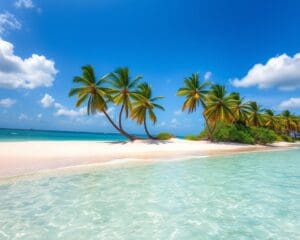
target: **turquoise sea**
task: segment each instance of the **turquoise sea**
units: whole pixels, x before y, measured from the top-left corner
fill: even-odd
[[[0,141],[57,141],[66,141],[70,140],[75,141],[86,141],[90,140],[105,141],[115,141],[126,140],[123,136],[119,134],[109,133],[103,133],[81,132],[59,131],[35,130],[10,129],[0,129]]]
[[[0,239],[65,239],[103,239],[108,240],[155,239],[202,240],[221,239],[255,239],[296,240],[300,238],[300,148],[286,151],[280,151],[240,154],[220,157],[198,158],[182,161],[153,163],[145,165],[129,163],[125,166],[96,169],[89,172],[47,176],[36,179],[25,179],[0,185]]]

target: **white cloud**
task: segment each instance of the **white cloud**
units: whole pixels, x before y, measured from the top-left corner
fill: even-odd
[[[53,97],[46,93],[43,98],[42,98],[40,102],[41,102],[41,103],[44,108],[48,108],[48,107],[52,106],[52,105],[55,101],[55,99]]]
[[[205,73],[204,78],[206,80],[211,80],[212,74],[213,73],[209,71]]]
[[[77,117],[87,115],[87,111],[86,108],[80,108],[79,110],[75,110],[66,108],[61,104],[56,101],[52,96],[46,93],[42,99],[40,101],[43,107],[47,108],[52,107],[54,107],[56,110],[57,111],[53,114],[56,116]]]
[[[286,54],[283,54],[279,56],[269,59],[266,64],[257,64],[252,67],[248,72],[246,76],[241,79],[235,79],[230,82],[236,87],[246,87],[257,86],[262,89],[273,87],[276,87],[281,90],[294,90],[300,87],[300,52],[291,57]]]
[[[11,88],[22,88],[33,89],[39,87],[49,87],[51,86],[58,71],[55,69],[55,65],[54,61],[48,59],[42,55],[32,54],[32,56],[28,58],[24,59],[14,54],[14,47],[11,43],[4,40],[0,38],[0,87]]]
[[[27,120],[28,118],[29,117],[25,114],[24,113],[20,114],[18,119],[21,120]]]
[[[0,35],[1,35],[5,32],[10,28],[11,29],[19,29],[21,28],[21,24],[16,18],[14,15],[8,12],[5,12],[0,14]]]
[[[15,2],[15,6],[18,8],[33,8],[35,7],[32,1],[33,0],[18,0]]]
[[[281,110],[288,109],[300,109],[300,97],[298,98],[291,98],[287,100],[283,101],[279,104],[279,109],[283,109]]]
[[[109,107],[106,112],[111,115],[113,115],[115,111],[115,108],[113,107]],[[98,112],[94,115],[97,117],[101,117],[105,116],[104,113],[100,112]]]
[[[40,113],[37,115],[38,120],[39,119],[41,119],[43,115]]]
[[[0,107],[10,107],[16,103],[16,100],[8,98],[4,98],[6,99],[0,99]]]
[[[84,108],[81,108],[77,111],[72,109],[60,108],[56,111],[55,115],[57,116],[61,116],[74,117],[83,116],[87,114],[86,108],[82,107]]]

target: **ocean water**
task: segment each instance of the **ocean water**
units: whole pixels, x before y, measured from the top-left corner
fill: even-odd
[[[111,240],[126,239],[177,239],[181,240],[208,239],[258,239],[295,240],[300,238],[300,149],[295,150],[240,154],[229,156],[193,159],[184,161],[164,162],[145,165],[130,164],[121,167],[107,168],[83,173],[49,176],[34,180],[23,180],[0,185],[0,239],[100,239]]]
[[[8,129],[0,129],[0,141],[57,141],[66,141],[70,140],[75,141],[87,141],[91,140],[102,141],[117,141],[126,140],[126,138],[119,134],[107,133],[101,133],[81,132],[59,131],[34,130]]]

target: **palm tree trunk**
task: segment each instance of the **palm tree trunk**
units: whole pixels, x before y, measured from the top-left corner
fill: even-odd
[[[122,117],[124,108],[124,104],[123,103],[119,114],[119,127],[118,127],[122,132],[128,136],[129,136],[134,140],[138,139],[140,138],[131,135],[124,130],[122,126]]]
[[[131,141],[135,140],[137,138],[134,138],[134,137],[130,135],[122,129],[117,126],[113,121],[105,110],[103,110],[103,112],[106,117],[115,129],[119,131],[120,133]]]
[[[147,128],[146,120],[146,116],[145,115],[144,122],[144,129],[147,135],[150,139],[156,139],[156,138],[152,136],[149,132]]]
[[[120,111],[119,114],[119,128],[122,129],[123,129],[122,126],[122,116],[124,108],[124,104],[123,103]]]
[[[208,131],[208,136],[209,140],[212,140],[212,133],[213,133],[210,127],[207,119],[203,113],[204,120],[205,118],[206,127]]]

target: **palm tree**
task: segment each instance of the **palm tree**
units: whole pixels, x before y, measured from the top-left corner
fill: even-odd
[[[131,110],[132,106],[131,101],[132,97],[136,96],[135,88],[138,82],[142,77],[143,76],[136,76],[136,77],[132,79],[129,74],[129,70],[126,66],[122,68],[118,68],[113,72],[106,76],[106,80],[112,85],[112,91],[111,89],[112,98],[113,102],[117,105],[121,105],[121,109],[119,113],[119,123],[118,125],[120,129],[124,131],[123,127],[122,126],[122,120],[123,112],[125,109],[125,117],[128,118],[130,110]]]
[[[247,118],[247,124],[250,126],[258,127],[263,125],[263,119],[262,114],[263,110],[260,105],[259,105],[255,102],[253,101],[249,103],[250,109],[250,111]]]
[[[232,95],[228,95],[226,90],[225,87],[217,84],[216,84],[214,85],[213,85],[210,92],[208,93],[206,101],[206,108],[204,112],[205,115],[210,123],[212,124],[212,128],[213,132],[218,122],[230,122],[234,119],[234,115],[233,111],[235,106],[236,106],[236,101]]]
[[[297,127],[297,122],[295,116],[291,114],[292,113],[288,110],[286,110],[281,113],[281,114],[283,126],[285,130],[286,134],[290,135],[291,131],[296,131]]]
[[[266,109],[265,112],[264,116],[263,114],[264,122],[264,126],[269,128],[273,130],[277,130],[279,126],[278,118],[272,110],[268,109]]]
[[[204,110],[205,108],[205,99],[208,92],[207,89],[210,84],[207,80],[201,84],[199,78],[199,74],[195,73],[197,74],[192,74],[191,76],[184,79],[184,87],[178,89],[177,93],[175,94],[178,96],[185,96],[185,100],[182,107],[182,111],[188,110],[188,113],[191,113],[195,111],[201,105]],[[209,137],[211,137],[211,132],[206,118],[203,113],[202,113],[206,123],[206,126],[209,132]]]
[[[130,140],[134,140],[131,136],[118,127],[111,118],[107,112],[108,108],[107,102],[109,101],[109,96],[111,89],[104,87],[105,80],[102,78],[97,81],[93,67],[91,65],[87,65],[82,67],[82,76],[77,76],[73,78],[73,82],[81,84],[81,86],[79,87],[72,88],[69,93],[69,96],[74,96],[75,94],[78,99],[75,106],[80,107],[83,103],[87,101],[87,115],[94,114],[98,111],[103,113],[109,121],[113,127]]]
[[[152,123],[155,124],[157,120],[157,118],[154,112],[155,108],[163,110],[165,109],[160,105],[156,103],[154,103],[158,100],[164,98],[162,97],[153,97],[152,94],[152,90],[150,86],[146,83],[145,83],[138,85],[138,95],[133,96],[134,100],[136,100],[132,103],[131,118],[135,120],[136,120],[139,125],[143,124],[144,125],[144,129],[148,137],[152,139],[156,139],[149,132],[147,126],[147,113],[149,116],[149,118]]]
[[[249,102],[245,102],[245,100],[243,97],[241,98],[240,94],[236,92],[234,92],[230,94],[233,99],[235,99],[235,105],[232,110],[233,116],[234,114],[234,120],[232,121],[245,124],[245,122],[247,118],[247,114],[249,113],[250,109]]]

